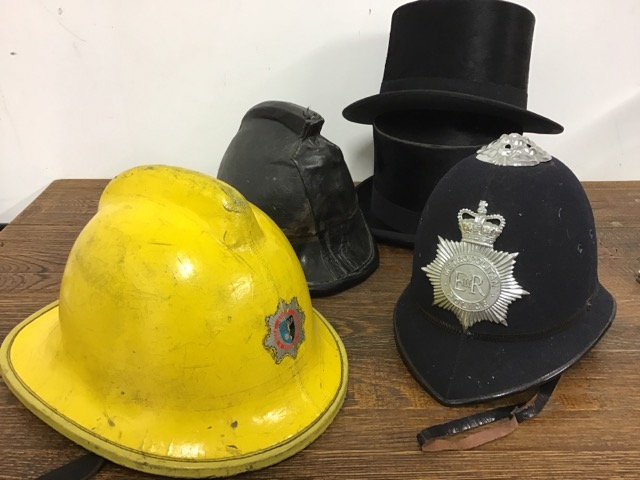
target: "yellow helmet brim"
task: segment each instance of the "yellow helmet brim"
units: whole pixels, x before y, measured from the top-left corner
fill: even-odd
[[[51,427],[83,447],[116,463],[141,471],[174,477],[195,478],[227,476],[272,465],[304,449],[325,431],[339,411],[346,395],[348,368],[346,351],[340,338],[328,322],[317,310],[312,309],[317,321],[321,358],[314,358],[310,374],[299,378],[291,388],[267,389],[268,396],[279,395],[279,399],[267,398],[249,390],[240,401],[230,401],[226,408],[215,411],[201,411],[197,406],[174,411],[150,409],[142,401],[130,398],[120,391],[110,392],[106,398],[98,394],[77,370],[65,351],[60,331],[58,302],[54,302],[23,321],[10,332],[0,348],[0,369],[7,385],[26,407]],[[282,406],[257,419],[254,414],[265,401]]]

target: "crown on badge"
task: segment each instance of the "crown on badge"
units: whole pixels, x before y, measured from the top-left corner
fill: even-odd
[[[505,218],[498,214],[486,215],[488,203],[481,199],[476,213],[469,209],[461,209],[458,213],[458,221],[460,230],[462,234],[462,241],[489,247],[492,247],[494,242],[502,232],[506,224]]]

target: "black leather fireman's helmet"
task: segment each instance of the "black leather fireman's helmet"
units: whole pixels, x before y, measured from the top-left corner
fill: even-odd
[[[268,101],[254,106],[244,116],[239,130],[228,147],[218,171],[218,178],[232,185],[250,201],[270,216],[283,231],[293,246],[303,268],[311,295],[318,296],[336,293],[365,280],[378,267],[378,250],[358,204],[354,185],[340,148],[319,134],[324,123],[323,117],[312,110],[288,102]]]

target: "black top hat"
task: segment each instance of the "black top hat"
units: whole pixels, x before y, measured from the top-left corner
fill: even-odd
[[[460,162],[447,173],[433,191],[425,207],[416,237],[412,278],[396,305],[394,318],[396,339],[399,351],[408,368],[421,385],[442,404],[453,405],[483,401],[515,393],[540,385],[557,376],[576,362],[595,345],[611,323],[615,314],[615,300],[598,281],[596,232],[590,204],[579,181],[564,164],[539,149],[524,137],[513,134],[501,138],[479,153]]]
[[[343,116],[353,122],[369,124],[382,113],[393,111],[422,110],[456,111],[482,113],[511,120],[520,127],[515,130],[542,133],[560,133],[564,128],[555,122],[527,110],[529,66],[535,18],[529,10],[521,6],[499,0],[420,0],[399,7],[393,14],[386,62],[380,93],[357,101],[344,109]]]
[[[254,106],[245,114],[238,132],[229,145],[218,170],[218,178],[237,188],[247,199],[268,214],[283,231],[291,243],[299,258],[312,296],[326,295],[339,292],[365,280],[378,266],[378,251],[359,207],[353,182],[339,147],[319,134],[325,119],[315,112],[291,103],[276,101],[267,101]]]

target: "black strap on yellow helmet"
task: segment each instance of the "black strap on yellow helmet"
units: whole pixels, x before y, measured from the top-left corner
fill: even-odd
[[[43,475],[36,480],[86,480],[94,476],[102,467],[106,460],[103,458],[93,453],[89,453],[65,465]]]

